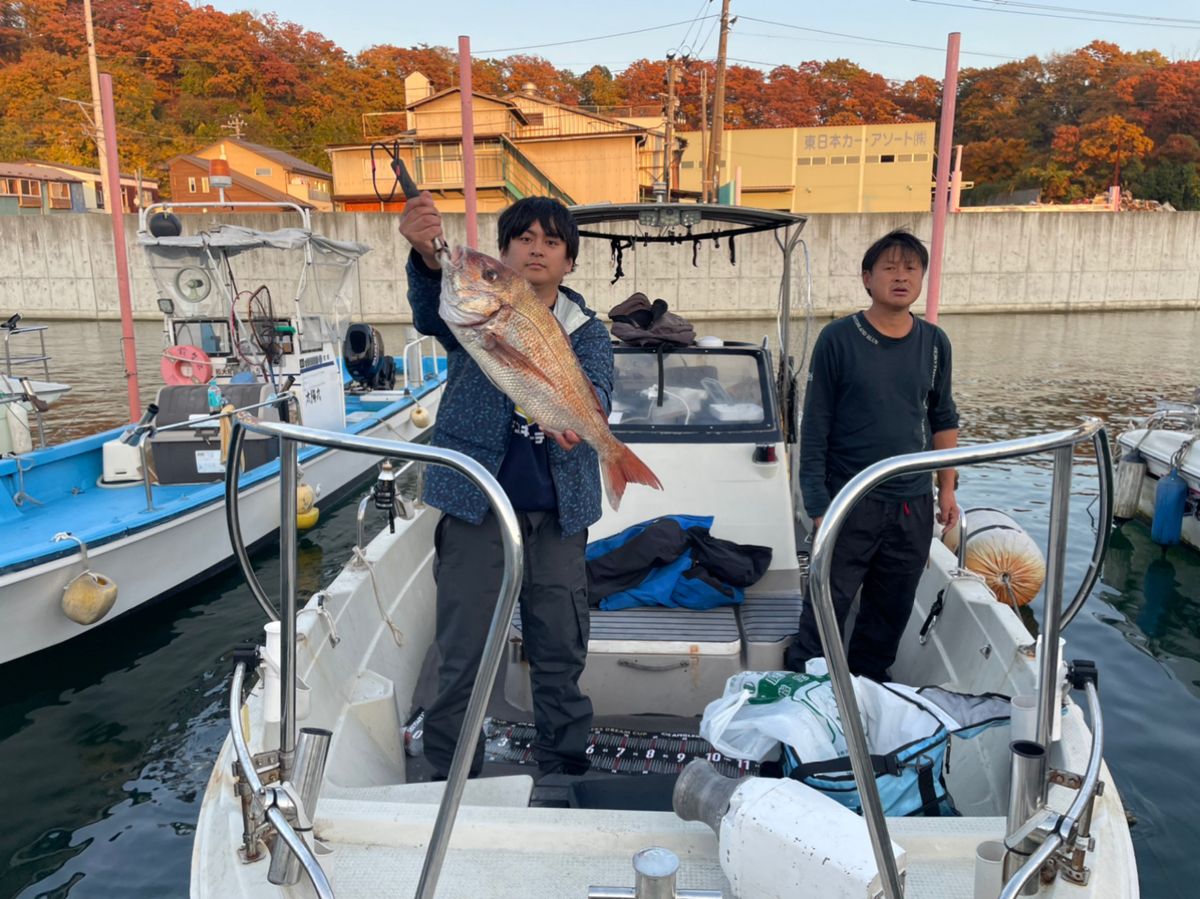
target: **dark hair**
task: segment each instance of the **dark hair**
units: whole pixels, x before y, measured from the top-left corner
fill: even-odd
[[[507,250],[510,243],[528,230],[534,221],[538,222],[546,235],[560,239],[566,244],[566,256],[572,260],[577,260],[580,240],[577,226],[569,210],[560,202],[549,197],[531,196],[519,200],[501,214],[498,222],[499,248],[502,253]]]
[[[923,270],[928,270],[929,255],[925,246],[918,238],[905,228],[900,228],[890,232],[872,244],[863,257],[862,266],[862,271],[866,273],[871,271],[882,256],[890,249],[897,248],[901,251],[903,258],[907,259],[915,257],[920,263]]]

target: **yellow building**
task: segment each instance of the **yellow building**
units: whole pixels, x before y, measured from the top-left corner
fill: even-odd
[[[649,193],[662,159],[663,134],[645,127],[561,104],[528,91],[499,97],[473,92],[473,123],[477,204],[478,211],[495,211],[526,195],[556,196],[565,203],[634,202]],[[464,211],[463,134],[460,90],[456,87],[435,94],[425,76],[415,72],[406,78],[407,107],[403,114],[404,130],[361,142],[329,147],[336,209],[348,211],[387,211],[402,208],[404,200],[391,171],[391,154],[401,157],[420,188],[435,193],[444,212]],[[391,114],[391,123],[398,124],[399,114]],[[389,119],[381,117],[379,131]]]
[[[750,206],[792,212],[890,212],[929,211],[934,161],[934,122],[915,123],[768,129],[725,130],[722,137],[718,181],[721,185],[740,183],[740,203]],[[701,132],[683,132],[687,144],[679,166],[679,190],[699,195],[701,187]]]

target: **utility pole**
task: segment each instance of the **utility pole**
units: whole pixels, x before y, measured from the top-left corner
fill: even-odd
[[[242,130],[247,123],[237,114],[233,114],[228,117],[226,122],[220,126],[222,130],[232,131],[236,139],[242,139]]]
[[[672,162],[674,141],[676,62],[674,53],[667,53],[667,77],[668,95],[664,113],[665,119],[664,159],[662,180],[666,186],[666,197],[669,202],[671,197],[672,177]]]
[[[715,200],[719,195],[719,163],[723,132],[726,61],[728,34],[730,25],[729,14],[730,0],[722,0],[722,8],[716,73],[715,80],[711,138],[708,149],[705,174],[711,198]]]
[[[708,203],[707,161],[708,131],[707,123],[708,109],[707,86],[707,70],[702,68],[700,73],[701,83],[700,128],[701,135],[700,160],[701,202]]]
[[[99,160],[100,182],[103,190],[108,190],[108,167],[105,149],[104,130],[101,109],[101,96],[91,6],[91,0],[83,0],[87,49],[92,99],[94,135]],[[112,214],[121,211],[114,207],[114,198],[119,205],[120,198],[105,197],[105,209]]]

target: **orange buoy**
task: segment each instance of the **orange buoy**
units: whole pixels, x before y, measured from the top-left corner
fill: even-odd
[[[965,567],[983,578],[998,600],[1007,604],[1022,606],[1032,601],[1042,588],[1046,574],[1046,564],[1040,548],[1012,517],[996,509],[981,508],[964,510],[967,529]],[[957,552],[961,536],[961,529],[957,527],[945,533],[942,540],[951,551]]]
[[[182,386],[208,383],[213,378],[213,367],[211,359],[208,354],[195,345],[176,345],[163,350],[160,365],[160,372],[165,384],[169,386]]]

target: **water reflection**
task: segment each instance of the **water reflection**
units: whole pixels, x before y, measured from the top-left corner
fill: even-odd
[[[1117,527],[1111,532],[1108,542],[1107,550],[1101,573],[1101,582],[1119,592],[1124,592],[1129,584],[1134,551],[1133,543],[1125,533],[1123,528]]]
[[[1153,543],[1147,528],[1140,523],[1130,522],[1113,531],[1102,577],[1103,584],[1113,590],[1106,598],[1127,619],[1118,625],[1127,631],[1130,640],[1170,668],[1195,696],[1200,697],[1200,587],[1200,555],[1181,547],[1164,548]]]
[[[1138,612],[1134,620],[1141,632],[1153,643],[1164,634],[1167,616],[1173,600],[1177,599],[1175,567],[1167,559],[1164,551],[1163,556],[1151,561],[1147,567],[1143,580],[1143,606]]]

